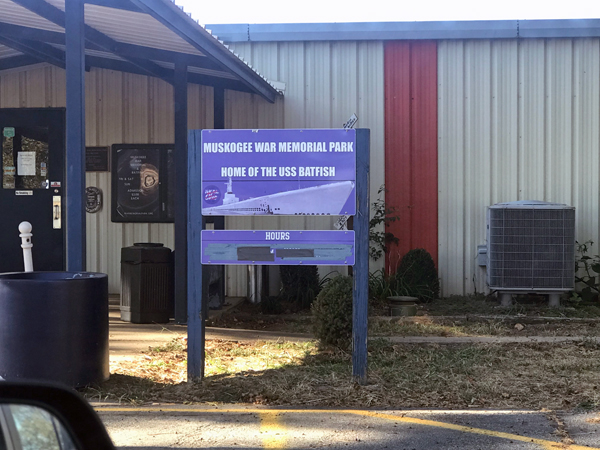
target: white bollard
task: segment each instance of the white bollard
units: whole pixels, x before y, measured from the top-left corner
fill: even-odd
[[[25,272],[33,272],[32,248],[33,246],[31,239],[32,235],[32,226],[29,222],[25,221],[19,224],[20,235],[22,242],[21,246],[23,249],[24,266]]]

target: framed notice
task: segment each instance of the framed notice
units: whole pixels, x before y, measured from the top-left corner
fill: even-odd
[[[355,265],[355,231],[311,230],[201,230],[202,252],[202,264],[231,264],[302,265]]]
[[[109,158],[109,147],[86,147],[86,157],[85,162],[86,168],[86,172],[106,172],[110,171]]]
[[[202,214],[222,216],[245,215],[354,215],[356,211],[356,129],[294,129],[268,130],[202,130]]]
[[[113,144],[112,149],[112,181],[111,204],[111,221],[116,222],[174,222],[174,174],[173,145],[167,144]]]

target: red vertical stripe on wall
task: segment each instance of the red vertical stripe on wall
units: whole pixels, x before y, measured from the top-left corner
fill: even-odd
[[[429,41],[390,41],[385,46],[385,167],[386,203],[388,207],[396,207],[400,220],[391,224],[387,229],[400,239],[399,246],[393,246],[385,267],[392,271],[396,268],[398,260],[409,250],[415,248],[424,248],[430,252],[437,264],[438,250],[438,219],[437,116],[437,43]]]

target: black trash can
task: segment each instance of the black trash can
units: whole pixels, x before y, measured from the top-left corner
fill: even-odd
[[[171,250],[158,243],[135,243],[133,246],[122,248],[121,255],[121,301],[120,306],[121,320],[136,323],[167,323],[174,313],[174,288],[173,255]]]
[[[75,387],[101,382],[109,378],[108,275],[99,273],[81,272],[25,272],[0,274],[0,376],[8,381],[19,381],[30,380],[56,382]]]

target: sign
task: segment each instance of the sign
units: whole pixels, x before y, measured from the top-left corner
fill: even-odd
[[[338,230],[347,230],[347,224],[350,217],[351,216],[341,216],[333,223],[334,227]]]
[[[33,191],[31,190],[16,190],[15,193],[16,196],[33,196]]]
[[[111,221],[116,222],[172,222],[174,215],[174,167],[172,153],[173,146],[160,144],[115,144],[112,148],[112,163]]]
[[[356,175],[356,130],[323,129],[285,130],[202,130],[202,214],[226,216],[237,215],[353,215],[356,211],[355,179]]]
[[[36,151],[19,151],[17,154],[17,175],[22,176],[36,176]]]
[[[95,187],[86,187],[86,205],[85,205],[87,213],[95,213],[99,212],[102,208],[102,189]]]
[[[85,162],[86,166],[86,172],[106,172],[110,171],[109,160],[109,147],[86,147],[86,158]]]
[[[349,120],[345,123],[344,123],[342,127],[345,129],[349,129],[354,127],[358,120],[358,118],[355,113],[348,119]]]
[[[15,135],[15,128],[13,127],[7,127],[3,128],[3,136],[9,138],[13,138]]]
[[[354,231],[319,231],[259,230],[203,230],[201,234],[202,264],[224,264],[311,265],[354,265]]]

